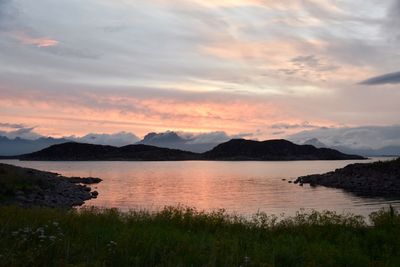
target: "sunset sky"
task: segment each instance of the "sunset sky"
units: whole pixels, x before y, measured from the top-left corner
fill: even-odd
[[[250,136],[258,139],[281,138],[299,131],[324,127],[352,127],[370,125],[399,125],[400,110],[400,0],[196,0],[84,0],[0,0],[0,129],[10,131],[18,126],[32,128],[39,134],[54,136],[84,135],[90,132],[99,133],[131,132],[141,137],[148,132],[172,130],[190,132],[205,132],[224,131],[230,135]]]

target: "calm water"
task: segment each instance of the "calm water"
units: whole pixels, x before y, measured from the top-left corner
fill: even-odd
[[[260,211],[270,213],[291,215],[300,209],[335,210],[339,212],[350,212],[365,215],[391,203],[395,206],[400,207],[400,200],[391,201],[380,199],[360,198],[336,189],[332,189],[321,187],[312,188],[307,185],[301,186],[288,183],[287,179],[292,180],[299,176],[310,174],[327,172],[358,161],[302,161],[280,162],[226,162],[204,161],[168,162],[23,162],[10,160],[2,162],[49,171],[57,172],[66,176],[92,176],[101,178],[105,181],[93,187],[99,192],[99,198],[90,201],[85,205],[92,205],[104,207],[116,207],[124,210],[133,209],[144,209],[157,210],[167,205],[175,205],[179,204],[188,205],[203,210],[211,210],[223,208],[230,212],[248,215]],[[367,161],[379,160],[375,158]]]

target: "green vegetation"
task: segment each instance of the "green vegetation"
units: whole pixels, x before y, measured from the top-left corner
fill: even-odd
[[[400,266],[400,215],[392,209],[370,214],[371,225],[367,225],[362,217],[350,215],[338,215],[333,212],[299,212],[296,216],[281,219],[261,213],[255,215],[250,219],[229,215],[222,211],[206,213],[183,207],[167,208],[159,212],[134,211],[127,213],[121,213],[114,209],[101,210],[93,208],[89,209],[66,211],[51,209],[26,209],[15,207],[0,207],[0,266],[7,266],[336,266]]]

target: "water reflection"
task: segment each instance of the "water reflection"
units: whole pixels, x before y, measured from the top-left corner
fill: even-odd
[[[340,190],[321,187],[312,188],[307,185],[302,187],[287,182],[299,176],[330,171],[358,161],[303,161],[281,162],[227,162],[205,161],[170,162],[35,162],[1,161],[17,165],[57,172],[67,176],[93,176],[103,178],[103,182],[95,186],[96,190],[100,193],[98,198],[90,201],[85,205],[92,205],[104,207],[117,207],[124,210],[133,209],[145,209],[156,210],[168,205],[175,205],[180,204],[192,206],[202,210],[210,210],[223,208],[230,212],[248,215],[260,211],[277,214],[292,214],[301,208],[322,210],[326,209],[365,215],[391,203],[400,208],[400,202],[382,199],[360,198]],[[375,158],[368,161],[379,160]]]

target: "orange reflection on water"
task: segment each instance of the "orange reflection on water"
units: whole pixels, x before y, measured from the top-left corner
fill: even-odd
[[[330,189],[322,187],[312,188],[306,185],[302,187],[288,182],[302,175],[330,171],[356,161],[303,161],[281,162],[227,162],[205,161],[169,162],[25,162],[11,161],[11,163],[56,172],[69,176],[94,176],[102,178],[103,182],[93,187],[99,192],[99,197],[90,201],[85,205],[93,205],[103,207],[116,207],[123,210],[136,209],[158,210],[170,205],[185,205],[208,211],[222,208],[228,211],[245,215],[249,215],[259,211],[276,214],[293,214],[301,208],[322,210],[327,209],[342,212],[350,212],[365,215],[388,204],[386,200],[360,198],[336,189]],[[394,206],[399,206],[398,201],[394,201]]]

